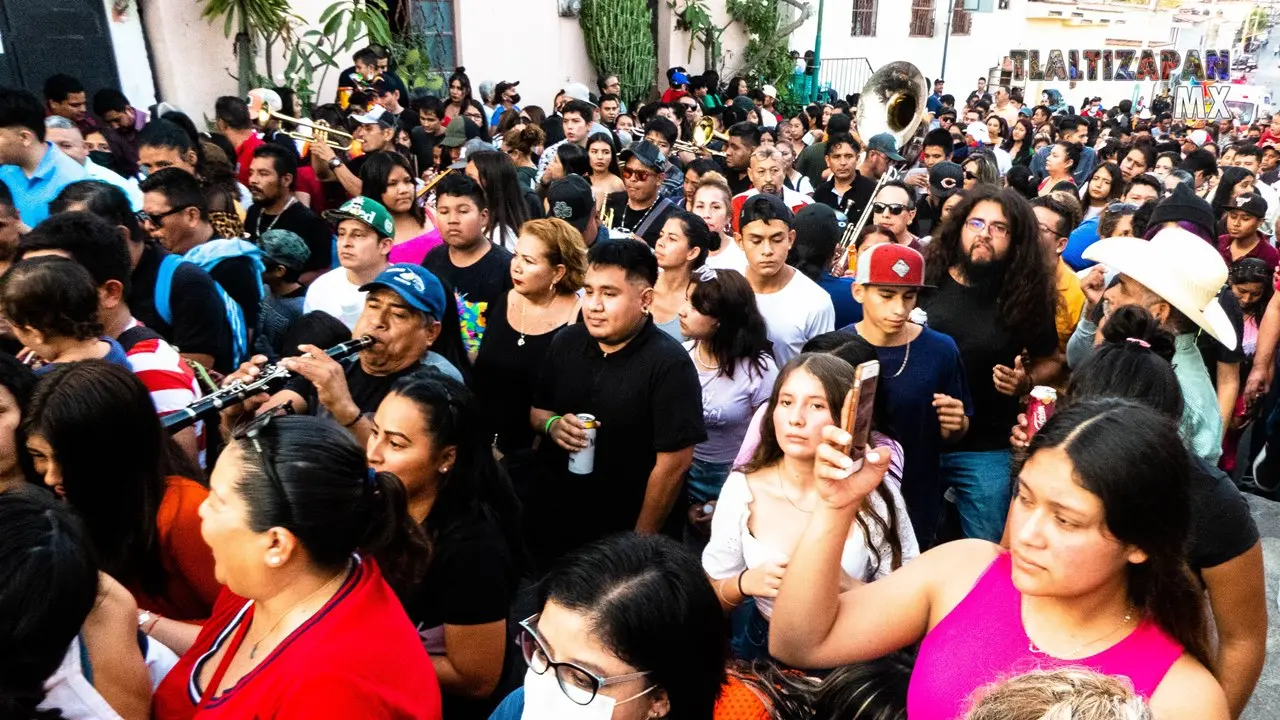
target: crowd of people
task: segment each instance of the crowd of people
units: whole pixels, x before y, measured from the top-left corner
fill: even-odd
[[[1223,719],[1241,716],[1262,671],[1268,625],[1261,544],[1243,491],[1272,496],[1280,484],[1275,356],[1279,340],[1280,118],[1192,128],[1124,101],[1108,111],[1088,97],[1078,113],[1053,90],[1032,106],[1017,89],[978,84],[961,104],[936,80],[915,135],[860,132],[857,96],[785,111],[773,86],[672,68],[662,99],[627,107],[615,75],[567,85],[544,107],[522,103],[517,80],[477,85],[458,67],[443,97],[410,97],[383,47],[359,50],[331,102],[306,109],[287,86],[216,100],[212,133],[192,122],[210,108],[135,107],[120,93],[55,74],[37,94],[0,87],[0,706],[0,718],[386,717],[436,719],[666,718]],[[853,447],[848,404],[877,368],[864,448]]]

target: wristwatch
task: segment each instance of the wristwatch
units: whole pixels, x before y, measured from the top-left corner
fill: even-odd
[[[331,170],[335,170],[343,165],[343,161],[339,158],[335,157],[329,161],[328,165]]]
[[[151,630],[156,622],[160,619],[159,615],[148,610],[141,610],[138,614],[138,628],[145,634],[149,635]]]

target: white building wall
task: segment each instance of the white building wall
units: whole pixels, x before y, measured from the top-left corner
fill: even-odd
[[[147,56],[142,24],[136,7],[131,5],[119,16],[113,12],[114,0],[103,0],[122,91],[134,106],[144,109],[155,102],[155,83]]]
[[[576,18],[558,17],[556,0],[455,0],[458,58],[476,88],[483,81],[520,81],[521,103],[538,105],[550,112],[554,97],[567,82],[580,82],[596,93],[596,74],[587,57],[582,31]]]

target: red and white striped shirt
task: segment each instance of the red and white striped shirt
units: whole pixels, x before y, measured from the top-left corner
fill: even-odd
[[[148,390],[160,416],[179,410],[189,405],[201,396],[200,388],[193,372],[176,348],[160,337],[142,339],[126,350],[126,358],[130,368]],[[204,423],[200,422],[195,427],[200,454],[200,463],[203,468],[205,447]],[[136,318],[131,318],[125,327],[125,332],[141,325]]]

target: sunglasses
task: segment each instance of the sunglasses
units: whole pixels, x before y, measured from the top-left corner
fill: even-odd
[[[231,434],[234,440],[248,440],[251,446],[258,455],[265,475],[272,484],[283,496],[284,492],[283,484],[276,473],[272,457],[266,453],[260,441],[262,434],[275,418],[295,414],[291,399],[252,418]]]
[[[163,228],[163,219],[181,212],[193,206],[189,205],[184,205],[162,213],[154,214],[143,211],[139,211],[135,216],[140,224],[151,224],[157,228]]]
[[[966,169],[963,173],[965,179],[974,181],[978,180],[978,176],[971,172]]]
[[[905,211],[909,209],[905,204],[888,204],[879,202],[875,202],[872,206],[874,214],[882,214],[887,213],[893,216],[901,215]]]
[[[540,614],[536,614],[519,623],[521,630],[517,642],[521,649],[525,662],[534,673],[542,675],[549,671],[553,671],[562,692],[576,704],[585,706],[592,702],[601,688],[648,676],[649,672],[640,672],[608,677],[603,677],[574,663],[552,661],[537,631],[536,623]]]
[[[652,174],[650,171],[644,170],[637,170],[625,167],[620,170],[624,179],[634,179],[640,182],[645,182],[649,180]]]
[[[1128,212],[1136,212],[1139,208],[1138,204],[1123,202],[1115,202],[1108,205],[1104,210],[1109,213]]]

